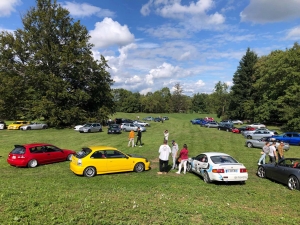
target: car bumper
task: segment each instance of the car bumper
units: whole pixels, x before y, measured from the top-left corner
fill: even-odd
[[[20,167],[26,167],[28,163],[28,161],[23,159],[7,159],[7,161],[10,165]]]
[[[225,182],[230,181],[246,181],[248,178],[248,173],[240,174],[241,173],[233,174],[222,174],[216,173],[213,173],[209,174],[211,181],[221,181]]]
[[[74,173],[78,175],[83,175],[84,168],[82,166],[78,166],[76,163],[71,161],[70,164],[70,170]]]
[[[18,127],[8,127],[8,130],[18,130],[20,128]]]

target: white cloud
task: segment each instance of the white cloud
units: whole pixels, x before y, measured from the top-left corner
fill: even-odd
[[[11,13],[16,11],[15,8],[17,6],[21,4],[21,1],[19,0],[1,0],[0,3],[0,17],[4,17],[12,15],[11,14]]]
[[[115,45],[120,46],[124,46],[134,41],[134,36],[129,30],[127,26],[128,25],[121,26],[118,22],[114,21],[110,18],[104,18],[102,22],[97,22],[95,25],[95,29],[90,31],[91,39],[89,41],[95,45],[95,48],[100,48],[107,47]]]
[[[300,17],[300,0],[284,0],[286,1],[280,0],[250,0],[250,4],[240,13],[241,21],[247,21],[257,23],[268,23],[273,22],[284,21]]]
[[[287,32],[286,39],[295,40],[300,40],[300,26],[296,26],[298,27],[295,27],[291,29]]]
[[[87,3],[80,3],[70,2],[66,1],[62,6],[68,10],[72,16],[77,17],[88,17],[94,15],[98,16],[99,17],[114,17],[114,12],[111,11],[107,9],[102,9],[98,7],[91,5]]]

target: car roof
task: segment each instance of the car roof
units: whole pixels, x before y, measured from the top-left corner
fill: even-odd
[[[110,146],[89,146],[88,148],[92,150],[92,151],[105,150],[116,150],[118,149]]]
[[[18,146],[31,147],[40,146],[47,145],[51,145],[53,144],[43,143],[27,143],[29,144],[17,145]]]
[[[203,152],[205,153],[201,153],[199,154],[204,154],[208,156],[219,156],[217,155],[231,156],[225,153],[217,152]]]

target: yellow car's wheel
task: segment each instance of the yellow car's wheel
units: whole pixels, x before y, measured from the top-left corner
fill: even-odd
[[[134,171],[137,172],[143,172],[145,168],[145,165],[142,163],[137,163],[134,168]]]
[[[96,175],[96,171],[95,167],[87,167],[86,169],[85,167],[84,173],[83,171],[84,176],[88,177],[92,177]]]

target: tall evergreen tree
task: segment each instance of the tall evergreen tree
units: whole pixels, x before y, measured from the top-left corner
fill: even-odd
[[[244,109],[245,109],[247,101],[251,100],[251,97],[253,93],[253,86],[252,88],[253,80],[253,75],[255,71],[254,66],[258,59],[258,57],[256,53],[252,51],[248,48],[245,54],[240,61],[237,70],[234,74],[233,79],[233,85],[231,88],[231,100],[229,105],[228,114],[229,118],[234,118],[245,119],[247,116]]]
[[[36,7],[31,8],[22,19],[24,28],[16,30],[13,34],[2,33],[0,37],[0,55],[2,55],[0,70],[3,74],[8,61],[12,65],[7,72],[22,79],[25,92],[23,96],[23,106],[22,114],[30,118],[37,118],[44,117],[50,124],[58,126],[65,125],[87,120],[101,120],[105,118],[110,114],[114,112],[114,106],[111,88],[113,82],[107,70],[108,66],[106,61],[103,56],[98,60],[94,60],[91,51],[92,46],[89,42],[90,37],[86,28],[81,25],[79,21],[75,22],[69,15],[69,12],[58,4],[56,0],[36,0]]]

